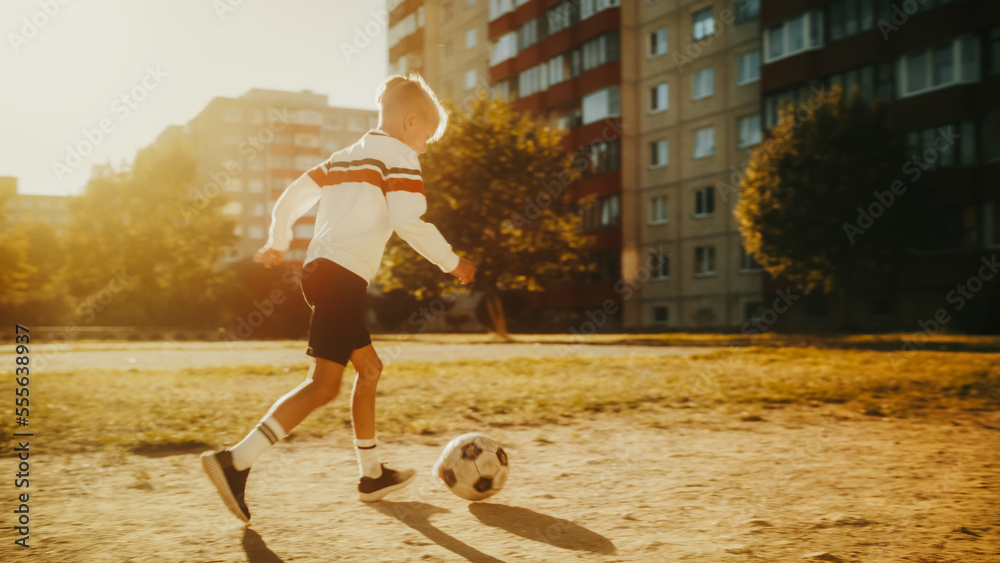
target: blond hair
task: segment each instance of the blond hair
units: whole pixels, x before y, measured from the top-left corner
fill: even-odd
[[[443,134],[447,125],[447,114],[437,96],[423,78],[417,73],[411,72],[405,75],[394,75],[387,78],[379,87],[376,93],[376,103],[380,111],[380,117],[389,114],[405,114],[413,111],[428,119],[438,118],[438,126],[434,134],[429,141],[437,141]]]

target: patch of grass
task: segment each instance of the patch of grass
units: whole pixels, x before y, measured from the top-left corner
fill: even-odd
[[[754,415],[774,405],[828,403],[890,416],[917,416],[942,408],[997,409],[1000,405],[1000,354],[937,352],[920,352],[895,372],[888,352],[808,348],[732,348],[708,354],[682,357],[574,358],[511,358],[500,361],[401,362],[389,364],[382,376],[377,403],[379,435],[386,437],[405,435],[429,440],[493,426],[534,426],[607,412],[626,414],[645,424],[657,425],[657,414],[668,408],[721,408]],[[31,420],[46,437],[32,442],[33,451],[71,452],[105,448],[148,455],[234,443],[261,418],[271,404],[305,378],[307,362],[291,368],[265,365],[176,370],[131,370],[73,373],[51,373],[32,379]],[[349,396],[354,371],[347,369],[339,399],[313,414],[293,432],[294,437],[338,436],[348,442],[351,430]],[[9,416],[0,421],[0,430],[9,436],[15,429]],[[0,385],[0,394],[13,395],[10,380]]]

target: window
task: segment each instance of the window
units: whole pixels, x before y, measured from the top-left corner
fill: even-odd
[[[990,68],[989,72],[992,74],[1000,73],[1000,26],[991,29],[989,37]]]
[[[248,230],[248,238],[255,240],[260,240],[264,239],[264,231],[262,227],[258,225],[251,225]]]
[[[291,157],[284,155],[274,155],[271,159],[271,168],[291,168]]]
[[[979,39],[974,36],[964,36],[947,43],[909,54],[901,58],[898,63],[900,96],[904,97],[916,95],[957,84],[977,82],[979,78]]]
[[[655,168],[665,166],[668,164],[668,141],[664,139],[656,141],[650,143],[651,155],[651,167]]]
[[[501,36],[492,46],[492,51],[490,65],[495,65],[514,57],[517,53],[517,32],[513,31]]]
[[[739,142],[738,147],[743,148],[759,144],[762,139],[761,123],[760,114],[741,118],[739,121]]]
[[[669,254],[665,253],[654,252],[650,254],[651,278],[660,280],[667,279],[669,276],[670,271]]]
[[[694,14],[693,19],[693,40],[700,40],[714,34],[714,20],[712,14],[712,8],[707,8]]]
[[[391,48],[410,35],[416,32],[418,28],[422,28],[424,23],[423,20],[423,6],[415,12],[411,13],[397,22],[388,29],[388,46]]]
[[[695,139],[694,158],[701,158],[713,155],[714,153],[714,127],[709,127],[695,131]]]
[[[588,95],[583,97],[583,124],[588,124],[611,117],[616,117],[620,116],[620,108],[619,87],[615,86],[596,91]]]
[[[263,123],[263,112],[259,110],[251,110],[248,112],[249,116],[249,122],[252,124],[259,124]]]
[[[518,81],[520,97],[526,97],[545,90],[548,86],[548,64],[542,64],[531,68],[521,73]]]
[[[569,79],[572,73],[571,64],[571,57],[564,53],[549,59],[548,64],[548,81],[550,86],[557,84]]]
[[[952,123],[911,132],[906,135],[906,148],[908,154],[920,158],[922,166],[929,170],[975,165],[978,159],[975,125],[972,121],[971,122]]]
[[[753,255],[747,252],[745,248],[741,244],[740,267],[740,272],[756,272],[761,270],[760,264],[754,259]]]
[[[715,250],[714,246],[700,246],[695,248],[695,276],[707,276],[715,274]]]
[[[341,117],[337,116],[328,116],[325,121],[325,128],[336,130],[340,130],[342,127],[342,121]]]
[[[664,82],[659,84],[651,89],[651,101],[650,112],[657,112],[665,110],[668,108],[668,84]]]
[[[235,123],[239,123],[243,121],[244,113],[242,108],[238,107],[225,108],[223,115],[223,120],[229,122]]]
[[[264,184],[262,180],[257,179],[253,179],[248,181],[248,191],[251,193],[263,193],[264,189]]]
[[[521,50],[525,49],[538,41],[537,26],[537,19],[532,19],[521,26],[517,31],[518,45],[518,49]]]
[[[466,72],[465,77],[465,87],[467,90],[475,87],[477,79],[476,69],[471,69]]]
[[[987,201],[983,207],[983,212],[984,246],[991,248],[1000,247],[1000,201]]]
[[[580,14],[580,19],[586,19],[606,9],[619,6],[619,0],[579,0]]]
[[[549,36],[569,28],[578,23],[579,13],[574,2],[570,0],[565,0],[546,12]]]
[[[352,117],[348,119],[348,130],[354,132],[359,132],[364,130],[364,122],[362,118],[358,117]]]
[[[618,226],[620,223],[620,207],[619,196],[613,195],[600,198],[588,207],[580,209],[580,213],[582,218],[582,228],[585,230],[592,230],[607,227]]]
[[[620,147],[618,141],[607,142],[601,141],[580,149],[581,156],[587,159],[588,168],[584,171],[586,175],[595,175],[618,170],[620,163]]]
[[[650,217],[649,224],[653,225],[664,224],[668,222],[668,200],[667,196],[659,196],[651,198],[650,203]]]
[[[617,61],[619,53],[619,37],[617,31],[603,34],[582,44],[583,71],[587,71],[609,62]]]
[[[322,125],[323,121],[323,116],[319,111],[302,109],[298,112],[296,121],[298,124],[313,125]]]
[[[226,203],[221,210],[221,213],[226,216],[238,216],[242,214],[242,203],[237,201],[231,201]]]
[[[453,13],[453,5],[451,1],[445,1],[442,6],[442,21],[446,22],[451,20]]]
[[[694,75],[693,88],[693,94],[692,99],[696,100],[711,96],[714,92],[714,68],[709,67],[698,72]]]
[[[760,51],[755,51],[741,56],[738,61],[738,76],[737,85],[740,86],[759,81],[760,77]]]
[[[465,36],[465,40],[466,50],[475,47],[476,43],[476,28],[472,28],[467,30]]]
[[[492,21],[507,13],[514,11],[513,0],[490,0],[490,5],[489,20]]]
[[[835,41],[875,28],[874,3],[870,0],[839,0],[827,5],[827,16],[829,23],[829,33],[830,41]]]
[[[319,137],[313,134],[297,133],[294,137],[294,145],[301,147],[314,148],[319,146]]]
[[[764,305],[762,301],[750,301],[745,303],[744,308],[744,321],[753,323],[757,319],[759,319],[764,310]]]
[[[666,28],[660,28],[650,34],[649,56],[654,57],[667,53],[667,32]]]
[[[714,187],[710,186],[697,190],[695,193],[695,212],[694,216],[697,218],[706,217],[713,215],[715,210],[714,203]]]
[[[882,63],[874,65],[869,65],[839,73],[831,75],[827,78],[826,82],[829,87],[840,86],[844,91],[845,97],[843,101],[848,102],[858,93],[866,103],[876,97],[891,98],[893,94],[893,65],[889,63]]]
[[[230,178],[224,186],[225,191],[230,192],[239,192],[243,191],[243,183],[242,179],[238,178]]]
[[[601,206],[601,226],[618,226],[620,223],[620,201],[619,196],[613,195],[602,199]]]
[[[982,136],[983,154],[985,161],[991,163],[1000,162],[1000,111],[994,111],[987,114],[981,123]]]
[[[808,49],[816,49],[822,47],[821,32],[822,18],[819,12],[813,11],[801,15],[768,28],[765,34],[766,62],[771,62],[800,53]]]
[[[264,207],[263,203],[258,202],[253,204],[252,211],[252,217],[264,217]]]
[[[667,324],[669,315],[668,314],[668,308],[665,306],[656,306],[651,308],[652,318],[652,324]]]
[[[736,23],[743,23],[759,16],[760,6],[760,0],[736,0]]]
[[[297,170],[308,170],[314,167],[316,163],[316,157],[311,155],[299,155],[295,157],[294,164],[294,168]]]

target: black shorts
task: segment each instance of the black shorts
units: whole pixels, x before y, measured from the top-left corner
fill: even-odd
[[[318,258],[304,265],[302,284],[303,295],[312,309],[307,354],[314,357],[326,359],[346,366],[352,351],[372,343],[365,321],[367,282],[355,273],[328,259]]]

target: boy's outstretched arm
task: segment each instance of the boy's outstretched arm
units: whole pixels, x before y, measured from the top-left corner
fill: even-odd
[[[434,225],[420,219],[427,209],[426,199],[422,187],[422,182],[417,181],[413,184],[400,183],[404,186],[412,186],[411,189],[392,189],[386,193],[391,223],[395,232],[415,250],[442,270],[455,276],[464,284],[472,282],[475,275],[475,266],[469,261],[459,257]]]
[[[292,225],[319,200],[321,193],[320,187],[308,172],[302,175],[286,188],[275,204],[273,209],[268,242],[255,254],[255,259],[266,267],[270,267],[283,261],[285,252],[289,248],[293,235]]]

